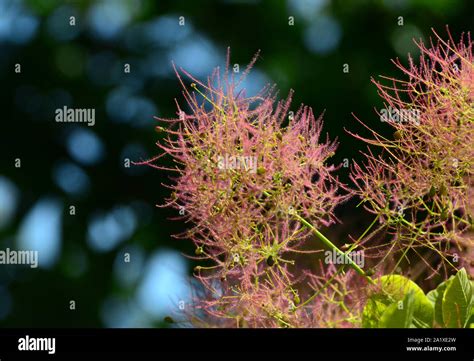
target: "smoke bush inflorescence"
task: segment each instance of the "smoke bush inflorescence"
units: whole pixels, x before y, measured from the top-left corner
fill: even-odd
[[[366,155],[366,163],[362,166],[356,164],[351,175],[357,187],[355,193],[361,198],[365,208],[376,215],[379,221],[392,236],[388,245],[381,246],[382,250],[379,254],[383,261],[398,253],[400,257],[396,267],[410,252],[420,257],[426,266],[436,273],[441,267],[447,273],[462,266],[468,267],[473,258],[472,250],[473,182],[472,177],[474,170],[474,71],[471,38],[467,35],[467,46],[462,38],[458,44],[452,39],[445,41],[438,37],[436,42],[427,47],[422,43],[417,44],[422,53],[417,66],[410,56],[408,67],[404,67],[398,60],[395,64],[407,76],[402,80],[387,78],[384,84],[376,82],[379,92],[387,107],[416,110],[420,118],[415,122],[391,122],[394,132],[392,139],[387,139],[373,131],[373,139],[363,139],[373,147],[382,147],[383,153],[375,156],[370,148]]]
[[[274,87],[266,87],[257,96],[247,97],[240,85],[257,58],[253,60],[239,80],[229,70],[229,55],[224,73],[217,68],[207,82],[201,82],[184,70],[176,71],[186,103],[185,111],[178,105],[178,119],[159,119],[165,124],[157,127],[163,138],[158,144],[162,154],[144,163],[174,173],[170,183],[171,195],[165,206],[175,207],[189,228],[176,237],[192,240],[196,246],[194,258],[202,262],[194,270],[199,283],[192,320],[199,325],[242,327],[344,327],[361,325],[363,302],[377,285],[388,284],[385,278],[372,278],[404,267],[420,269],[428,275],[439,274],[448,275],[464,267],[472,269],[473,252],[472,219],[473,206],[472,177],[474,167],[473,122],[474,75],[471,38],[467,35],[457,44],[448,32],[450,40],[444,41],[437,35],[429,47],[420,42],[421,55],[418,66],[410,56],[408,68],[395,61],[407,79],[384,78],[384,83],[375,82],[385,106],[381,119],[394,128],[393,137],[387,138],[365,126],[373,134],[370,139],[355,135],[369,144],[363,164],[354,164],[351,173],[353,190],[340,183],[335,173],[339,169],[328,162],[336,148],[336,143],[321,138],[322,118],[315,118],[312,109],[303,105],[294,113],[290,110],[292,93],[284,100],[278,100]],[[319,229],[336,224],[335,208],[351,196],[358,196],[363,207],[376,217],[367,230],[344,252],[321,233]],[[320,262],[320,267],[306,267],[301,255],[321,252],[328,249],[343,260],[344,266]],[[376,261],[369,273],[349,257],[350,252],[357,248]],[[166,154],[174,164],[168,168],[156,162]],[[377,324],[365,307],[367,324]],[[415,256],[422,260],[412,265],[409,260]],[[188,87],[181,74],[185,75],[191,83]],[[415,320],[415,325],[432,322]],[[384,316],[390,325],[393,319]]]

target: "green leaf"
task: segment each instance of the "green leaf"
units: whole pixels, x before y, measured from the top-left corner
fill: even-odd
[[[383,284],[382,289],[392,297],[396,301],[401,301],[408,292],[413,292],[414,300],[414,307],[413,322],[416,327],[421,327],[423,328],[432,327],[434,315],[434,308],[432,304],[428,299],[421,288],[412,281],[400,275],[388,275],[380,277],[380,282]]]
[[[429,301],[420,287],[410,280],[400,275],[385,275],[376,280],[379,289],[375,293],[371,295],[363,311],[362,318],[362,327],[384,327],[380,321],[387,308],[392,307],[397,307],[398,302],[404,300],[407,293],[412,293],[413,297],[413,315],[412,322],[415,327],[432,327],[433,321],[434,308],[431,302]]]
[[[473,291],[472,305],[471,310],[470,317],[467,323],[468,325],[470,324],[471,326],[469,327],[473,328],[474,326],[474,283],[472,280],[471,283],[471,287]]]
[[[405,296],[403,300],[392,304],[387,307],[381,318],[379,323],[379,327],[388,328],[409,328],[412,324],[415,307],[415,299],[413,291],[409,291]]]
[[[376,295],[370,297],[367,302],[363,310],[362,317],[362,327],[367,328],[379,328],[379,321],[382,315],[387,308],[387,304],[383,302],[384,300]]]
[[[455,276],[451,276],[449,279],[439,284],[436,289],[432,290],[433,291],[428,292],[427,297],[432,303],[434,307],[434,317],[436,324],[443,328],[443,324],[444,326],[442,311],[443,296],[447,287]]]
[[[445,327],[454,328],[459,328],[466,327],[471,314],[473,303],[473,289],[466,272],[464,268],[457,273],[444,292],[442,306],[442,314]]]

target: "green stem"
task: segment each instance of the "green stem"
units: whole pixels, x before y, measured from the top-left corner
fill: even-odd
[[[380,215],[379,213],[374,219],[370,225],[369,226],[357,240],[354,244],[349,250],[350,252],[353,248],[357,247],[358,244],[372,228],[378,219],[379,219]]]
[[[339,254],[344,257],[352,268],[358,273],[366,278],[370,283],[375,284],[371,277],[367,275],[365,271],[360,268],[346,253],[342,251],[318,230],[311,224],[305,219],[299,215],[295,212],[292,212],[292,215],[299,220],[302,224],[313,232],[325,245]]]
[[[323,286],[309,297],[308,299],[296,307],[297,308],[301,308],[308,304],[324,290],[336,277],[343,269],[344,268],[339,268]]]

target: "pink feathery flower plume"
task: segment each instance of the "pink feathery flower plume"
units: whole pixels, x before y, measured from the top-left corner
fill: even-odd
[[[248,97],[238,88],[255,61],[255,57],[239,80],[229,73],[229,55],[224,75],[217,68],[206,83],[181,70],[191,81],[190,89],[177,71],[187,106],[186,110],[178,106],[178,119],[160,119],[168,125],[157,128],[166,135],[158,145],[162,154],[146,163],[154,167],[175,172],[170,185],[172,193],[166,205],[176,208],[184,221],[190,225],[188,231],[176,236],[192,240],[196,247],[196,259],[204,261],[195,270],[195,274],[209,294],[205,299],[197,300],[197,308],[227,325],[256,327],[261,326],[280,326],[291,327],[300,324],[298,315],[305,310],[297,308],[299,301],[297,285],[304,278],[294,260],[296,254],[321,251],[322,246],[313,251],[303,248],[311,230],[299,221],[310,222],[313,227],[329,226],[336,221],[333,209],[348,197],[339,193],[341,184],[333,174],[335,167],[327,162],[334,153],[337,144],[328,140],[321,142],[321,118],[316,119],[311,108],[302,105],[295,113],[290,111],[291,93],[286,100],[278,101],[274,89],[267,87],[256,96]],[[169,168],[155,162],[164,155],[170,156],[174,165]]]
[[[464,267],[472,271],[473,249],[472,219],[473,214],[474,130],[474,70],[471,38],[469,34],[462,36],[459,42],[454,41],[448,30],[449,40],[445,41],[435,33],[436,39],[427,46],[421,42],[417,43],[421,53],[418,65],[410,56],[408,67],[403,66],[398,59],[394,63],[405,75],[404,79],[382,77],[385,83],[375,82],[386,109],[379,112],[380,118],[394,128],[393,138],[387,138],[370,129],[373,138],[368,139],[355,135],[372,146],[365,155],[366,161],[364,165],[355,164],[351,176],[356,186],[354,192],[360,197],[365,208],[374,214],[391,237],[389,242],[380,247],[369,248],[380,258],[382,264],[392,264],[395,269],[412,256],[418,256],[421,262],[416,269],[431,269],[431,275],[441,271],[445,274]],[[377,155],[371,150],[379,146],[383,152]],[[392,259],[394,263],[386,262]]]

